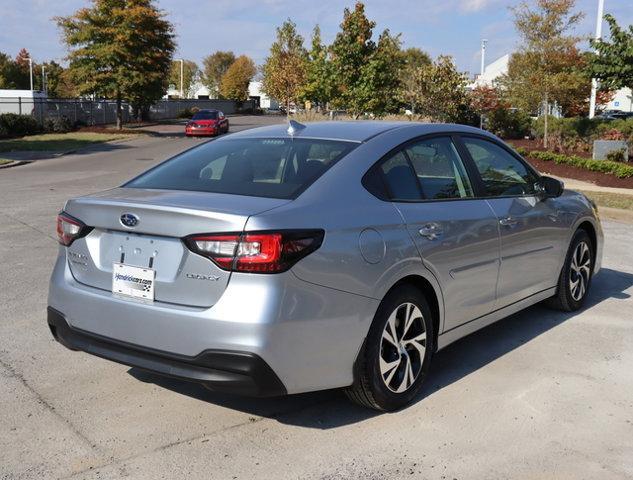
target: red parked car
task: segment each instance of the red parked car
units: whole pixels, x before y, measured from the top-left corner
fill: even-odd
[[[194,114],[191,120],[186,124],[185,131],[185,136],[215,136],[229,131],[229,122],[223,112],[216,110],[201,110]]]

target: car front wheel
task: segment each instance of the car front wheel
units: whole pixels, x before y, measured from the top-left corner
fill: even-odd
[[[357,361],[355,383],[345,391],[347,396],[353,401],[363,406],[381,411],[395,410],[411,402],[419,392],[428,373],[434,349],[434,335],[431,311],[423,294],[412,285],[404,285],[389,293],[380,304],[366,340],[365,346]]]

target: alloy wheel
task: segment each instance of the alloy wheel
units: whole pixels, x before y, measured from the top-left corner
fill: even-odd
[[[396,393],[406,392],[415,382],[421,371],[425,356],[427,342],[426,331],[423,315],[419,308],[414,303],[403,303],[392,312],[385,325],[382,336],[379,362],[381,376],[388,389]]]
[[[589,247],[586,242],[582,241],[576,247],[572,256],[570,267],[569,285],[572,298],[577,302],[581,300],[586,293],[591,273],[591,256]]]

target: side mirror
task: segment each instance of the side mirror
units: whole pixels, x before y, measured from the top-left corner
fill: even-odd
[[[564,183],[557,179],[551,177],[545,176],[541,176],[538,182],[538,186],[543,196],[548,197],[557,197],[561,196],[564,190]]]

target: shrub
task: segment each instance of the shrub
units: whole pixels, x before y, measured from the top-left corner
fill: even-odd
[[[498,108],[487,115],[487,129],[493,133],[505,139],[516,139],[523,138],[530,134],[532,124],[532,120],[528,114],[521,110],[512,109]]]
[[[616,162],[608,160],[598,160],[588,159],[576,156],[570,156],[551,152],[535,151],[531,151],[528,156],[543,161],[552,161],[557,164],[566,164],[585,169],[614,175],[620,178],[628,178],[633,177],[633,166],[625,163]]]
[[[530,153],[528,149],[524,147],[516,147],[515,150],[520,155],[524,157],[529,155],[529,153]]]
[[[0,134],[6,137],[18,137],[35,134],[40,132],[41,128],[37,121],[32,116],[9,113],[0,114]]]
[[[54,118],[49,118],[45,120],[44,125],[44,131],[48,133],[64,133],[69,132],[73,130],[74,126],[70,119],[64,116],[60,117]]]
[[[177,118],[187,118],[187,119],[192,117],[194,113],[192,109],[188,107],[182,110],[177,113]]]
[[[615,162],[624,162],[626,159],[626,150],[624,149],[617,149],[619,150],[614,150],[607,153],[606,158],[607,160]]]

